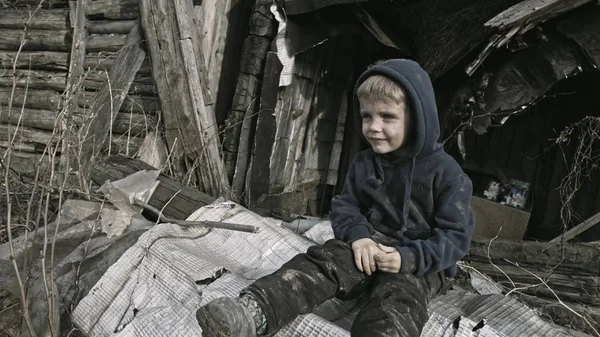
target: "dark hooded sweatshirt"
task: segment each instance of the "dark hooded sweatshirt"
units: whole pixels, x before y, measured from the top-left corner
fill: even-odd
[[[408,60],[390,60],[382,64],[371,67],[358,79],[357,88],[367,77],[378,74],[392,79],[404,89],[413,119],[412,134],[407,145],[391,153],[383,155],[377,154],[371,149],[358,153],[348,170],[342,194],[333,198],[330,216],[336,239],[351,243],[359,239],[372,237],[375,230],[398,239],[397,248],[401,256],[401,272],[412,273],[418,276],[444,271],[449,276],[456,276],[456,262],[467,254],[474,226],[474,220],[470,205],[472,190],[471,182],[454,159],[444,151],[439,141],[440,133],[434,91],[428,75],[416,62]],[[354,112],[357,117],[360,125],[359,111]]]

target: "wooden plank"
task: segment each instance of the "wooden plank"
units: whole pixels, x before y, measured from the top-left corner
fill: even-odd
[[[201,46],[208,71],[207,77],[209,85],[209,90],[213,97],[217,97],[218,93],[220,76],[222,67],[224,52],[228,31],[229,21],[228,14],[231,9],[232,0],[204,0],[201,5],[194,7],[197,24],[200,33],[199,35]]]
[[[99,52],[88,52],[85,59],[84,64],[84,69],[96,71],[109,70],[114,66],[114,62],[117,56],[117,52],[112,52],[103,51]],[[143,62],[141,67],[137,74],[139,75],[152,76],[152,72],[150,62],[148,56]]]
[[[13,77],[12,72],[0,72],[0,86],[5,87],[11,87],[14,85],[21,88],[42,89],[50,89],[58,91],[64,90],[67,81],[67,73],[65,72],[50,71],[44,70],[16,70]]]
[[[265,58],[270,46],[270,42],[267,38],[251,35],[247,37],[244,43],[242,59],[240,68],[240,72],[247,74],[251,74],[259,76],[262,72]]]
[[[137,0],[98,0],[90,2],[86,9],[86,16],[99,17],[114,20],[124,20],[137,19],[139,16],[139,6]]]
[[[17,59],[17,51],[0,51],[0,67],[5,69],[12,68],[12,67],[16,57],[16,69],[48,70],[63,71],[68,71],[69,57],[69,52],[55,52],[49,51],[29,52],[25,51],[20,53],[19,54]]]
[[[159,184],[148,202],[152,206],[163,211],[165,216],[177,219],[185,219],[199,208],[213,202],[215,198],[203,193],[196,188],[185,186],[162,173],[158,178]],[[92,168],[91,178],[97,185],[101,185],[106,181],[116,181],[141,170],[155,170],[157,169],[138,160],[121,156],[113,156],[104,158]]]
[[[264,206],[266,208],[272,208],[268,205],[259,205],[268,197],[270,186],[270,159],[272,155],[273,147],[276,131],[276,119],[273,112],[277,104],[278,90],[274,89],[278,87],[279,77],[283,67],[278,58],[276,52],[268,52],[266,58],[266,63],[257,122],[252,154],[247,177],[246,202],[250,207]],[[235,188],[239,188],[239,181],[234,178],[236,183]],[[244,174],[243,168],[237,171]]]
[[[567,231],[561,235],[551,240],[550,239],[550,243],[558,243],[564,241],[568,241],[573,238],[591,228],[600,222],[600,212],[599,212],[577,225]]]
[[[126,44],[127,35],[123,34],[92,34],[87,38],[86,43],[86,48],[87,52],[92,52],[111,51],[115,52],[120,50]]]
[[[29,51],[37,50],[42,51],[70,51],[71,47],[71,32],[68,30],[55,30],[51,31],[47,30],[28,30],[24,41],[26,42],[22,50]],[[0,30],[0,50],[18,50],[25,33],[23,30]]]
[[[522,25],[534,21],[538,21],[542,22],[583,5],[593,0],[573,0],[569,1],[555,0],[527,0],[518,3],[500,13],[485,23],[485,26],[494,27],[501,29],[505,29],[510,26]]]
[[[138,152],[142,145],[144,139],[141,137],[136,137],[125,135],[121,135],[114,133],[101,148],[100,151],[101,156],[114,155],[123,155],[129,157],[134,156]]]
[[[112,127],[113,129],[113,133],[125,135],[128,134],[135,137],[144,137],[148,132],[153,131],[157,128],[157,118],[153,116],[146,115],[134,113],[120,112],[116,117]]]
[[[153,69],[153,73],[163,111],[166,141],[168,147],[174,150],[173,159],[183,158],[197,163],[201,169],[195,171],[202,190],[214,196],[228,195],[229,185],[219,150],[217,130],[212,106],[208,105],[202,79],[206,74],[203,70],[204,64],[198,60],[202,55],[198,41],[198,33],[193,24],[191,16],[193,12],[192,3],[181,0],[154,0],[140,2],[141,18]],[[181,73],[186,74],[182,78]]]
[[[145,52],[142,43],[142,34],[138,24],[132,30],[127,37],[126,46],[120,51],[116,61],[117,67],[113,68],[109,73],[109,79],[103,88],[97,92],[91,103],[91,115],[95,117],[90,120],[88,124],[81,127],[91,132],[84,141],[82,145],[83,152],[79,161],[81,166],[79,172],[86,178],[89,174],[89,167],[94,161],[106,139],[108,131],[114,120],[134,78],[135,74],[139,68],[145,56]]]
[[[341,161],[344,139],[346,117],[348,112],[348,92],[344,91],[342,94],[341,104],[339,109],[337,122],[333,145],[326,179],[325,183],[329,185],[336,186],[340,172],[339,166]]]
[[[88,32],[91,34],[128,34],[137,22],[134,20],[90,20],[88,26]]]
[[[12,88],[0,88],[0,105],[7,106],[12,96],[13,103],[13,109],[19,109],[23,106],[27,108],[33,108],[49,110],[54,110],[58,109],[61,103],[61,94],[55,91],[49,90],[42,90],[34,89],[26,90],[23,88],[17,88],[14,93],[15,94],[11,96]]]
[[[68,23],[69,13],[68,9],[40,9],[36,11],[23,8],[0,8],[0,29],[24,29],[26,25],[28,29],[39,30],[67,30],[71,28]]]

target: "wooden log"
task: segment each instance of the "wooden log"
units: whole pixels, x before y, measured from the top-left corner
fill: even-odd
[[[68,5],[68,0],[54,0],[50,1],[42,1],[42,8],[47,9],[53,9],[66,8]],[[11,0],[12,4],[14,8],[21,7],[31,7],[33,8],[39,5],[41,0]]]
[[[20,53],[17,59],[16,51],[0,51],[0,67],[6,69],[12,68],[13,64],[16,60],[16,68],[19,69],[47,70],[64,71],[68,71],[69,57],[69,53],[65,52],[55,52],[49,51],[29,52],[25,51]]]
[[[560,247],[546,242],[522,241],[501,240],[497,239],[490,244],[490,240],[472,240],[468,255],[468,259],[472,261],[488,262],[488,254],[495,263],[506,264],[505,260],[515,262],[524,267],[533,266],[546,266],[564,274],[591,275],[600,275],[600,247],[592,244],[570,244],[566,243]]]
[[[43,169],[50,167],[50,160],[48,156],[40,153],[34,153],[15,151],[11,151],[10,165],[9,167],[13,170],[22,174],[34,174],[38,168]],[[7,151],[5,148],[0,148],[0,157],[5,166],[7,163],[5,155]]]
[[[129,93],[147,96],[152,96],[156,94],[156,88],[153,81],[152,77],[136,75],[129,89]],[[84,87],[88,90],[99,90],[106,81],[108,72],[96,71],[90,71],[85,74]]]
[[[115,134],[125,135],[129,134],[133,137],[144,137],[148,132],[153,131],[157,128],[157,119],[152,116],[134,113],[120,112],[116,117],[112,127]]]
[[[204,63],[197,61],[202,55],[198,41],[198,34],[191,17],[193,10],[192,3],[181,0],[153,0],[140,2],[140,13],[149,52],[152,60],[153,72],[163,110],[165,133],[168,146],[174,150],[173,158],[189,158],[193,163],[197,161],[202,169],[196,171],[201,189],[214,196],[228,196],[229,187],[219,149],[217,130],[214,114],[211,106],[207,105],[202,79],[206,75],[203,71]],[[181,73],[187,75],[182,78]]]
[[[597,213],[591,217],[587,219],[583,222],[575,226],[563,234],[551,240],[550,243],[558,243],[562,241],[568,241],[580,234],[591,228],[600,222],[600,213]]]
[[[41,89],[52,89],[58,91],[63,91],[66,86],[67,73],[65,72],[50,71],[44,70],[17,70],[13,75],[12,71],[8,71],[0,72],[0,87],[11,87],[15,85],[22,88]]]
[[[18,124],[22,126],[51,131],[54,130],[58,113],[56,110],[52,111],[51,110],[37,109],[14,107],[9,115],[8,111],[0,112],[0,123],[7,124],[16,125]],[[3,111],[6,107],[2,107]]]
[[[99,17],[107,19],[120,20],[124,20],[137,19],[139,16],[139,6],[137,0],[98,0],[96,1],[92,1],[86,9],[86,15],[94,17]]]
[[[54,31],[44,30],[28,30],[26,36],[24,30],[0,30],[0,49],[5,50],[18,50],[24,38],[25,44],[22,50],[29,51],[35,50],[44,51],[70,51],[71,47],[71,32],[68,30],[58,30]]]
[[[91,34],[128,34],[134,26],[136,22],[135,20],[115,20],[111,21],[105,20],[91,20],[88,25],[88,32]]]
[[[25,127],[17,127],[10,125],[0,124],[0,140],[5,141],[9,141],[38,144],[43,146],[48,145],[52,146],[57,144],[58,138],[54,136],[52,132],[36,129]]]
[[[143,114],[156,115],[161,109],[160,103],[157,97],[152,97],[133,95],[126,95],[122,104],[119,111],[129,112]],[[86,91],[82,93],[82,96],[79,101],[79,106],[81,107],[90,108],[95,92]]]
[[[101,89],[97,93],[91,103],[91,115],[96,117],[88,120],[90,123],[82,127],[88,129],[92,132],[84,141],[82,147],[83,151],[80,158],[79,162],[81,166],[79,172],[86,178],[89,174],[89,168],[99,154],[102,147],[106,139],[107,133],[115,118],[130,86],[145,56],[145,52],[142,46],[142,36],[138,23],[127,36],[126,45],[120,52],[116,60],[117,67],[113,68],[109,73],[109,79]]]
[[[101,52],[91,52],[87,54],[84,64],[84,68],[90,70],[96,71],[109,70],[114,66],[114,62],[116,58],[116,52],[107,52],[103,51]],[[139,75],[148,76],[152,76],[152,72],[150,63],[149,58],[145,58],[138,72]]]
[[[13,103],[13,109],[20,109],[21,107],[51,110],[57,110],[61,105],[61,94],[55,91],[49,90],[43,90],[31,89],[26,91],[24,88],[17,88],[12,99]],[[0,88],[0,104],[4,110],[11,100],[12,88]]]
[[[269,0],[257,0],[250,18],[250,34],[258,36],[267,37],[271,39],[275,37],[277,33],[277,28],[278,24],[275,18],[270,9],[272,2]]]
[[[108,146],[108,142],[101,148],[101,152],[102,156],[111,155],[123,155],[129,157],[134,156],[139,150],[142,144],[144,139],[141,137],[136,137],[125,135],[119,135],[115,133],[110,140],[110,150]]]
[[[67,9],[40,9],[36,11],[23,8],[0,8],[0,29],[12,29],[23,30],[26,25],[28,29],[39,30],[66,30],[70,29],[68,22],[69,12]]]
[[[216,199],[202,192],[197,189],[183,185],[165,174],[161,174],[158,178],[160,182],[150,199],[147,203],[156,208],[163,210],[163,214],[169,217],[177,219],[186,219],[194,212],[201,207],[210,204]],[[116,181],[141,170],[155,170],[157,169],[138,160],[121,156],[113,156],[104,158],[93,167],[90,177],[95,184],[100,185],[107,181]]]
[[[125,45],[126,41],[127,35],[123,34],[93,34],[89,35],[86,41],[86,50],[89,52],[111,51],[115,52],[120,50]]]

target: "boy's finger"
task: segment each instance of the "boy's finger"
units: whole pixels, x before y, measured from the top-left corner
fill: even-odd
[[[364,271],[367,275],[371,275],[370,260],[368,254],[368,253],[364,252],[362,258],[362,264]]]
[[[356,267],[362,272],[364,271],[362,265],[361,256],[360,254],[355,252],[354,257]]]
[[[382,245],[384,244],[379,243],[378,246],[380,249],[387,253],[393,253],[397,251],[397,249],[393,247]]]

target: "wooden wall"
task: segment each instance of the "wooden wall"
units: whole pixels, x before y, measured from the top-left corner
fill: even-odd
[[[560,195],[558,188],[571,164],[575,148],[578,143],[575,133],[569,143],[564,143],[558,146],[554,140],[560,131],[568,125],[588,116],[600,116],[600,103],[594,90],[600,82],[600,77],[596,75],[579,75],[560,84],[554,90],[556,94],[550,94],[533,107],[517,116],[510,117],[502,127],[492,127],[486,134],[479,136],[472,132],[466,132],[467,159],[462,166],[474,181],[475,193],[481,195],[484,188],[485,179],[491,175],[495,168],[500,168],[508,178],[515,178],[532,183],[529,208],[531,215],[526,236],[531,239],[549,240],[562,233],[563,224],[560,217]],[[566,225],[570,227],[600,212],[600,169],[594,169],[591,175],[583,178],[581,189],[577,193],[572,203],[574,212],[572,223]],[[600,228],[596,227],[580,235],[579,239],[589,241],[600,239]],[[454,148],[454,155],[462,162]]]

